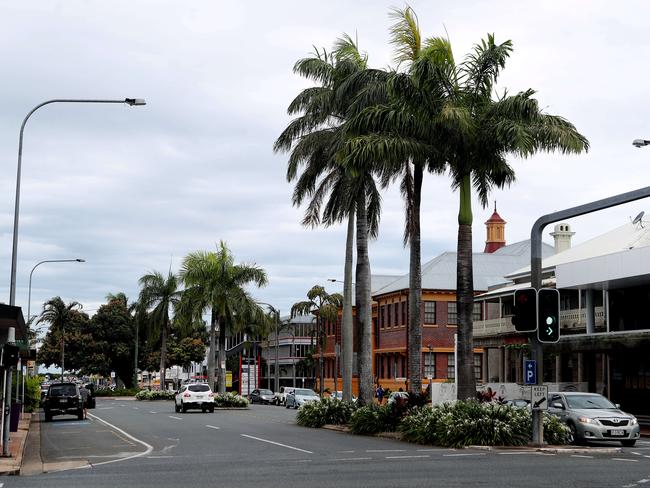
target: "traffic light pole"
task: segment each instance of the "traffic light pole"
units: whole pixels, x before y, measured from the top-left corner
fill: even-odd
[[[649,197],[650,193],[650,186],[635,190],[560,211],[544,215],[536,220],[531,230],[531,287],[540,290],[542,283],[542,233],[545,227],[552,223],[586,214]],[[543,348],[535,332],[531,337],[531,350],[533,358],[537,361],[537,385],[543,384]],[[533,409],[533,444],[542,446],[544,437],[543,432],[543,411]]]

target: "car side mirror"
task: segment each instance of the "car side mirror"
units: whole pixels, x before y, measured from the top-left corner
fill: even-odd
[[[621,405],[618,403],[616,403],[615,406],[618,410],[619,409],[621,408]]]
[[[564,409],[564,405],[560,402],[553,402],[551,406],[554,408],[560,409]]]

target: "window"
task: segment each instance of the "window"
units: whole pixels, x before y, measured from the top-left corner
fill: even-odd
[[[450,379],[455,379],[455,358],[454,353],[449,353],[447,356],[447,378]]]
[[[379,324],[380,324],[380,328],[383,329],[385,328],[385,322],[383,316],[384,311],[384,307],[382,304],[378,309],[378,316],[377,316]]]
[[[450,325],[456,325],[457,323],[457,303],[455,302],[448,302],[448,318],[447,323]]]
[[[388,327],[392,327],[393,325],[393,316],[392,312],[393,308],[392,304],[388,304],[387,307],[387,319]]]
[[[428,378],[428,377],[435,378],[435,352],[424,352],[424,376]]]
[[[477,302],[473,304],[473,308],[472,317],[473,321],[481,321],[482,319],[482,304],[481,302]]]
[[[406,325],[407,323],[408,318],[407,313],[407,307],[408,301],[403,301],[402,303],[401,301],[402,316],[402,320],[401,325]]]
[[[436,324],[435,310],[436,312],[436,305],[435,301],[424,301],[424,324]]]
[[[479,382],[482,378],[482,355],[480,354],[475,354],[474,357],[474,369],[475,379]]]

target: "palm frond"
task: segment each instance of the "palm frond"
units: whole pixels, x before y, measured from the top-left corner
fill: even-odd
[[[411,7],[407,7],[403,9],[394,8],[390,10],[389,17],[395,21],[390,28],[390,42],[394,47],[395,51],[394,60],[399,64],[412,62],[419,58],[422,43],[417,16]]]

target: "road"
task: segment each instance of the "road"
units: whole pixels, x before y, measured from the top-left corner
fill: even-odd
[[[41,423],[41,453],[45,467],[69,467],[78,468],[35,476],[7,477],[0,482],[1,487],[58,488],[92,487],[97,488],[124,486],[154,488],[181,487],[236,487],[241,488],[267,486],[334,487],[495,487],[632,487],[650,483],[650,442],[642,441],[634,448],[627,448],[616,454],[553,454],[516,450],[508,451],[458,450],[434,448],[405,443],[390,439],[358,436],[321,429],[308,429],[295,425],[295,411],[280,407],[255,405],[249,410],[175,414],[172,402],[140,402],[124,400],[100,400],[88,421],[62,419],[51,423]]]

